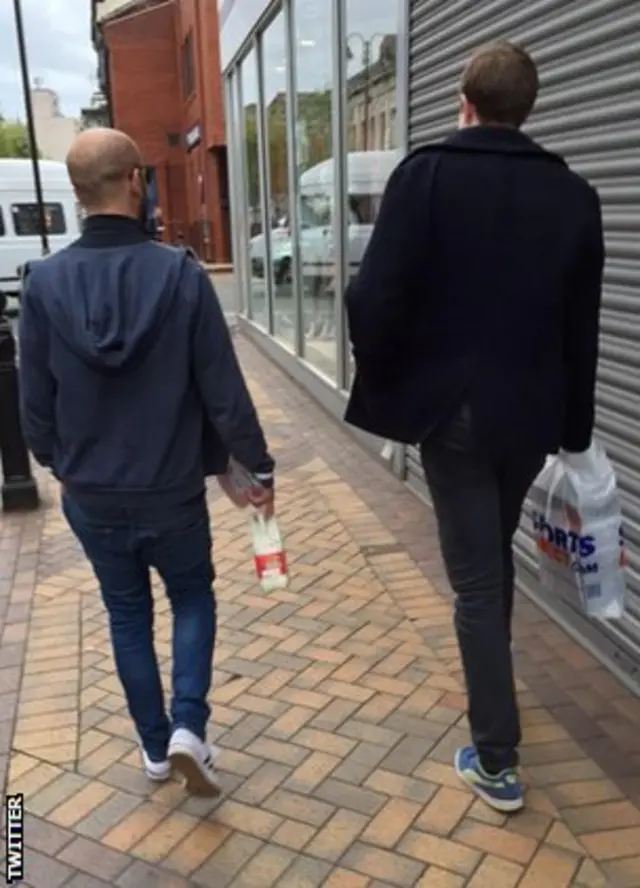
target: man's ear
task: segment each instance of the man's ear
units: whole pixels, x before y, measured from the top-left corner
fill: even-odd
[[[459,121],[461,127],[467,127],[472,126],[477,122],[477,118],[475,106],[471,103],[463,93],[460,94],[459,109]]]

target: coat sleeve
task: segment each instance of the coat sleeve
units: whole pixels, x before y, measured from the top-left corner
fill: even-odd
[[[56,383],[49,366],[49,335],[46,316],[39,298],[37,287],[29,275],[24,283],[20,304],[19,340],[20,346],[19,369],[20,406],[22,429],[26,444],[39,464],[46,467],[52,467],[54,443],[56,435],[55,416]]]
[[[195,285],[198,290],[196,297],[193,342],[193,359],[196,381],[208,418],[230,454],[249,471],[266,483],[273,477],[274,461],[269,454],[263,431],[236,355],[228,326],[216,294],[204,270],[192,263]]]
[[[584,452],[590,445],[593,432],[595,412],[595,393],[599,348],[600,315],[605,251],[600,201],[596,191],[591,189],[590,211],[586,220],[567,304],[564,331],[564,348],[568,382],[563,447],[567,452]]]
[[[412,287],[411,283],[415,272],[418,215],[416,211],[416,184],[422,184],[414,169],[414,162],[403,162],[394,172],[388,182],[373,231],[358,271],[346,290],[345,299],[350,338],[356,363],[365,378],[376,377],[382,370],[386,376],[391,364],[402,352],[409,314]]]

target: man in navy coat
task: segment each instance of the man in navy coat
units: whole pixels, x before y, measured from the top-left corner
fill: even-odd
[[[538,97],[538,74],[533,60],[521,47],[501,41],[476,53],[463,73],[458,132],[443,143],[428,145],[410,154],[392,174],[364,260],[346,295],[349,329],[357,372],[345,419],[355,426],[388,439],[419,446],[438,524],[443,556],[455,598],[455,621],[467,686],[472,745],[458,751],[455,762],[458,773],[491,807],[508,812],[523,807],[523,790],[517,771],[521,735],[510,646],[514,583],[512,543],[526,494],[549,452],[587,450],[592,438],[604,248],[598,193],[557,155],[546,151],[521,131]]]

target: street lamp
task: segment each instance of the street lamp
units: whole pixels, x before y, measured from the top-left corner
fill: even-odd
[[[38,151],[32,105],[24,29],[21,5],[21,0],[14,0],[14,14],[22,83],[24,96],[24,104],[29,142],[29,149],[33,173],[34,183],[39,220],[42,258],[50,254],[45,206],[38,157]]]

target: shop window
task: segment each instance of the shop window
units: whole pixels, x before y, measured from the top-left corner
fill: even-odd
[[[246,236],[249,244],[249,272],[250,276],[249,299],[249,309],[251,318],[262,327],[268,327],[267,278],[270,272],[266,265],[266,242],[263,230],[263,200],[260,184],[260,164],[258,134],[258,70],[256,53],[253,49],[242,62],[241,73],[243,112],[245,199]]]
[[[195,68],[194,47],[193,30],[190,30],[183,44],[182,51],[182,64],[183,92],[185,100],[190,98],[195,91]]]
[[[358,150],[371,153],[364,158],[353,158],[351,145],[347,151],[347,168],[349,217],[346,221],[348,250],[347,265],[350,278],[357,273],[377,217],[387,181],[398,161],[395,119],[396,115],[396,50],[400,0],[391,0],[376,7],[381,12],[372,23],[371,0],[345,0],[347,22],[347,40],[344,49],[347,71],[346,97],[347,115],[353,114],[357,109],[361,123]],[[350,376],[353,370],[352,364],[349,369]]]
[[[311,197],[302,195],[300,202],[300,224],[303,229],[316,228],[326,226],[331,224],[331,217],[329,197],[326,195]]]
[[[18,236],[32,236],[40,234],[40,217],[38,205],[34,203],[16,203],[11,205],[14,232]],[[59,203],[46,203],[45,208],[45,220],[48,235],[61,235],[66,233],[66,225],[63,206]]]
[[[271,289],[273,301],[273,335],[291,350],[295,347],[296,314],[293,293],[293,281],[292,266],[293,258],[290,222],[289,187],[288,171],[289,163],[286,122],[288,109],[286,35],[284,13],[280,11],[263,34],[263,78],[266,112],[266,129],[265,138],[269,193],[268,200],[270,222],[268,234],[270,241],[271,265]]]
[[[335,382],[337,375],[336,329],[337,325],[336,250],[333,234],[333,191],[335,179],[332,115],[333,101],[334,61],[338,49],[332,41],[331,3],[314,0],[295,0],[296,37],[294,55],[298,88],[297,103],[297,156],[295,160],[301,201],[300,214],[300,230],[294,233],[299,243],[303,289],[302,298],[305,351],[305,359],[325,376]]]

